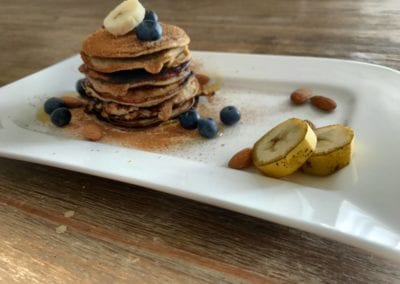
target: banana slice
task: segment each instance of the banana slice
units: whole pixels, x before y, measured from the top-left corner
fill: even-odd
[[[354,131],[349,127],[341,125],[331,125],[318,128],[315,131],[317,138],[317,146],[314,152],[302,167],[302,170],[306,173],[322,176],[329,175],[344,167],[350,163],[353,151],[354,139]]]
[[[264,173],[269,176],[276,177],[283,177],[291,174],[301,167],[306,160],[311,156],[316,147],[317,138],[314,132],[306,121],[295,118],[291,118],[276,126],[256,142],[253,148],[253,152],[252,157],[254,165]]]
[[[103,23],[105,28],[111,33],[116,36],[123,35],[134,29],[137,26],[143,21],[145,14],[145,9],[142,5],[138,0],[126,0],[121,3],[108,14]]]

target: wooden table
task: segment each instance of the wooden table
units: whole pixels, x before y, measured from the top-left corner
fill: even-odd
[[[0,158],[0,282],[53,283],[127,282],[132,283],[249,283],[290,282],[359,283],[400,283],[400,264],[386,260],[356,248],[283,226],[155,191],[105,179],[29,163]],[[344,58],[376,63],[400,69],[400,0],[312,0],[292,1],[254,0],[250,1],[228,0],[177,1],[147,0],[143,5],[157,11],[163,21],[176,24],[184,28],[192,38],[191,48],[195,50],[208,50],[316,56]],[[100,25],[104,17],[119,1],[37,0],[2,0],[0,12],[0,85],[4,85],[79,52],[81,40]]]

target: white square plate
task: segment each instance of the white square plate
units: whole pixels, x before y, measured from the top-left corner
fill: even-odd
[[[203,139],[178,151],[152,153],[109,144],[89,142],[58,135],[53,130],[40,127],[36,121],[36,112],[43,99],[73,90],[76,81],[83,76],[76,70],[81,63],[78,55],[0,89],[0,156],[9,157],[49,165],[135,184],[236,211],[311,232],[365,249],[395,260],[400,260],[400,130],[400,72],[386,68],[368,64],[331,59],[220,53],[193,52],[194,58],[201,62],[205,71],[222,76],[223,86],[216,96],[216,109],[228,104],[236,105],[242,110],[242,119],[238,125],[225,129],[223,136],[211,140]],[[356,137],[354,158],[349,166],[331,176],[323,178],[309,176],[299,173],[282,180],[268,178],[255,171],[238,171],[227,168],[226,163],[237,150],[252,145],[259,137],[276,124],[291,117],[297,117],[311,120],[318,126],[336,123],[346,124],[354,128]],[[317,93],[336,99],[338,106],[334,113],[323,113],[310,106],[293,107],[289,102],[289,95],[294,89],[305,85]]]

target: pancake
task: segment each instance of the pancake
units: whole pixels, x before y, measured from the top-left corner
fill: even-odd
[[[154,74],[158,73],[165,67],[175,67],[180,65],[185,62],[189,61],[191,58],[190,52],[187,46],[181,47],[163,50],[152,54],[145,55],[135,58],[111,58],[91,57],[82,52],[81,51],[81,56],[86,65],[90,68],[96,71],[108,73],[124,70],[140,69],[144,69],[148,72]]]
[[[161,24],[163,31],[161,39],[154,41],[142,41],[137,38],[136,33],[132,31],[122,36],[115,36],[108,32],[106,29],[102,28],[88,36],[84,41],[81,47],[82,53],[89,57],[110,58],[131,58],[153,53],[167,49],[172,49],[178,47],[186,46],[190,43],[190,39],[186,33],[180,28],[176,26],[165,24]]]
[[[106,82],[89,78],[88,79],[90,83],[96,91],[103,93],[108,93],[113,94],[113,96],[119,97],[123,96],[128,95],[130,89],[135,88],[150,86],[157,87],[161,87],[170,85],[181,81],[189,75],[191,71],[187,70],[181,73],[181,75],[162,80],[154,81],[143,81],[138,83],[128,84],[118,84],[106,83]]]
[[[139,107],[149,107],[154,106],[163,102],[173,97],[179,92],[182,87],[175,88],[167,92],[160,95],[153,94],[151,91],[147,92],[146,91],[139,93],[138,97],[133,96],[129,97],[127,96],[117,97],[113,97],[108,94],[101,94],[95,91],[92,87],[88,86],[86,89],[87,95],[90,97],[95,98],[101,101],[108,102],[113,102],[118,104],[134,106]],[[150,96],[148,97],[144,94],[149,93]],[[166,90],[161,90],[164,91]]]
[[[189,77],[185,79],[175,83],[166,86],[158,87],[142,87],[138,88],[130,89],[126,95],[122,96],[116,96],[112,93],[102,93],[94,89],[93,85],[87,80],[84,85],[86,91],[86,95],[90,97],[96,98],[102,101],[109,102],[115,102],[121,104],[130,105],[140,107],[147,107],[156,105],[161,103],[171,98],[176,95],[184,88],[188,86],[193,89],[197,92],[199,88],[199,84],[197,80],[194,75],[190,75]]]
[[[84,63],[79,67],[79,71],[87,76],[88,78],[98,80],[105,82],[117,84],[134,84],[143,85],[142,82],[154,82],[152,84],[163,85],[159,82],[179,75],[183,71],[189,69],[190,61],[187,61],[178,66],[169,68],[163,68],[159,73],[155,74],[148,73],[144,69],[126,70],[109,73],[98,72],[94,70],[89,68]]]
[[[156,106],[176,96],[174,103],[178,103],[189,98],[199,94],[200,85],[194,75],[191,75],[182,82],[159,88],[153,88],[135,89],[131,91],[131,95],[129,95],[118,97],[112,97],[112,95],[103,93],[96,92],[88,81],[84,86],[86,94],[89,98],[93,98],[104,103],[115,103],[119,105],[131,107],[131,106],[139,108]]]
[[[88,77],[89,82],[97,92],[104,93],[108,93],[118,97],[121,96],[128,95],[130,89],[132,89],[147,86],[160,87],[170,85],[181,81],[188,77],[192,73],[187,67],[186,69],[176,73],[167,75],[163,76],[158,76],[162,78],[156,78],[148,77],[146,81],[146,79],[139,81],[134,81],[131,83],[117,84],[95,79]]]
[[[184,103],[186,101],[194,98],[198,95],[199,85],[197,80],[191,80],[186,84],[184,88],[173,97],[160,103],[153,106],[147,107],[140,107],[133,105],[121,104],[116,102],[100,100],[99,98],[89,98],[89,104],[87,110],[89,112],[95,110],[98,112],[104,112],[103,116],[121,116],[128,119],[139,117],[146,117],[155,116],[159,113],[164,111],[168,112],[166,109],[172,106]]]
[[[95,113],[99,118],[109,122],[114,125],[119,126],[131,128],[141,128],[145,127],[154,126],[164,121],[157,116],[146,118],[139,118],[128,120],[122,118],[118,116],[103,116],[100,112],[95,111]],[[174,106],[172,110],[171,115],[169,119],[174,118],[187,111],[195,105],[195,99],[191,99],[181,104]]]
[[[189,80],[185,87],[178,94],[172,98],[171,99],[174,105],[175,104],[179,104],[181,103],[197,96],[200,94],[200,85],[197,79],[193,76],[192,80]]]

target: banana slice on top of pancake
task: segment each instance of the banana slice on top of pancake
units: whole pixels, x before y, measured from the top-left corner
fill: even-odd
[[[104,20],[103,24],[106,29],[112,34],[117,36],[123,35],[129,32],[139,25],[143,20],[145,16],[145,9],[142,5],[138,0],[125,0],[111,11]]]

